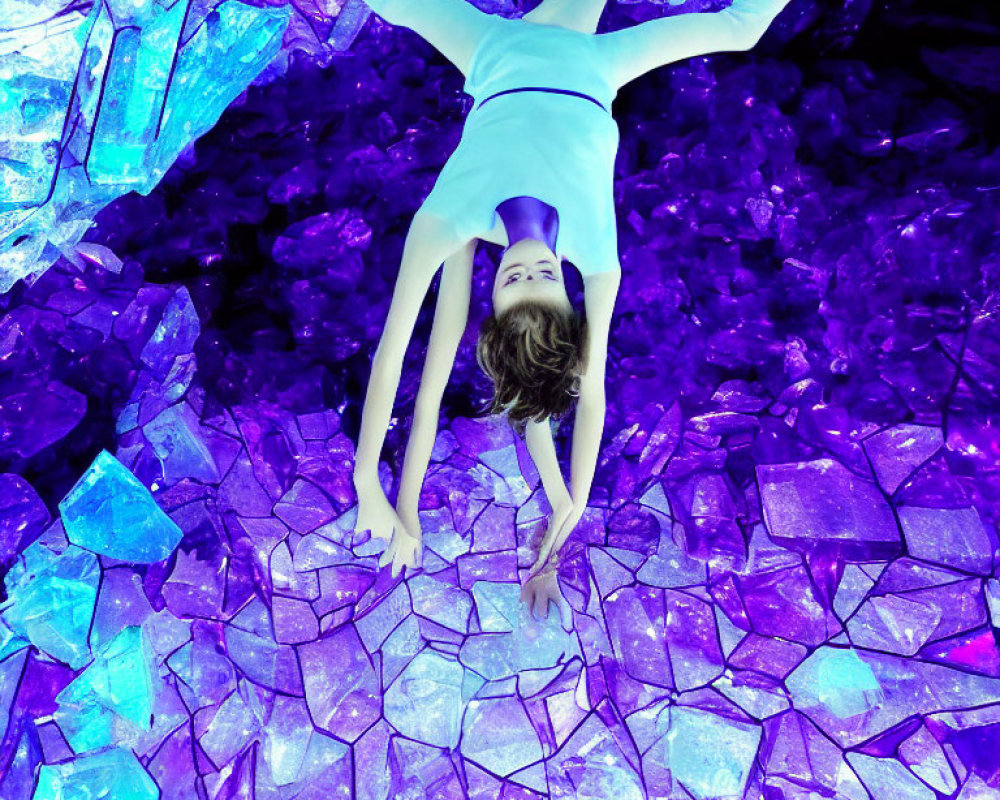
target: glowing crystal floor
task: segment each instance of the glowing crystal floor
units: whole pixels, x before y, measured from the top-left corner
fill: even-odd
[[[1000,93],[988,75],[997,55],[976,40],[990,22],[906,2],[895,8],[794,9],[758,51],[690,60],[641,79],[615,102],[623,139],[615,183],[624,278],[610,338],[606,432],[588,510],[563,550],[560,584],[573,610],[573,631],[529,617],[517,596],[550,512],[528,452],[503,419],[475,416],[490,390],[474,361],[475,330],[489,309],[495,251],[478,253],[470,325],[458,355],[420,505],[426,546],[422,569],[397,580],[375,566],[383,543],[351,539],[356,509],[351,473],[369,360],[385,317],[408,221],[458,138],[465,109],[459,74],[412,34],[371,21],[347,52],[319,66],[302,52],[249,89],[166,171],[161,148],[144,155],[148,194],[88,194],[96,224],[78,259],[58,259],[28,286],[21,281],[0,298],[0,794],[2,800],[245,800],[439,798],[994,800],[1000,796],[1000,595],[997,522],[1000,515],[1000,242],[1000,148],[987,121]],[[380,476],[394,497],[436,291],[434,286],[408,356]],[[601,26],[612,30],[668,11],[661,3],[613,3]],[[246,7],[219,13],[255,23],[259,46],[276,46],[275,12]],[[571,418],[555,434],[565,473],[572,434]],[[196,15],[213,35],[226,38],[205,5]],[[352,3],[348,41],[367,15]],[[285,32],[285,55],[304,34],[293,24]]]

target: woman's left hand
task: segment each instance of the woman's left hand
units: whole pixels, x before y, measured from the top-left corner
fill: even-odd
[[[554,509],[550,523],[540,545],[536,560],[528,571],[528,579],[540,572],[559,550],[578,523],[582,516],[584,508],[569,502]]]
[[[560,612],[562,627],[568,631],[572,630],[572,611],[566,599],[562,594],[558,584],[558,576],[556,568],[529,576],[522,586],[520,598],[528,607],[529,612],[536,620],[548,619],[550,601],[555,603]]]
[[[414,536],[404,528],[398,528],[393,534],[388,545],[381,555],[378,561],[378,567],[381,568],[391,563],[391,573],[393,580],[402,572],[404,567],[409,568],[407,574],[420,567],[422,563],[423,547],[422,536],[418,535]]]

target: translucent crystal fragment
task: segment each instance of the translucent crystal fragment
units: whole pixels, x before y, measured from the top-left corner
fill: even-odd
[[[464,756],[498,775],[509,775],[541,758],[543,754],[540,742],[519,697],[513,696],[470,701],[462,725],[462,752]]]
[[[954,772],[941,745],[924,724],[919,729],[899,746],[899,756],[901,761],[918,777],[934,789],[945,794],[951,794],[958,788]]]
[[[182,531],[158,506],[149,491],[125,466],[106,450],[102,450],[59,505],[67,536],[73,543],[93,552],[136,563],[154,563],[168,558],[182,538]]]
[[[941,508],[924,508],[913,506],[902,506],[897,510],[909,552],[913,557],[979,574],[989,574],[993,561],[991,540],[984,527],[977,510],[973,507],[949,509]]]
[[[28,547],[6,575],[4,581],[8,597],[0,607],[3,622],[17,635],[29,641],[44,653],[77,669],[90,659],[88,635],[94,611],[100,574],[97,557],[91,552],[72,545],[60,553],[55,553],[38,540]]]
[[[511,631],[501,632],[485,632],[467,636],[459,649],[459,658],[463,665],[489,680],[498,680],[510,677],[523,670],[548,668],[580,653],[579,639],[575,633],[564,631],[557,614],[550,613],[549,617],[543,620],[534,619],[520,598],[520,585],[511,583],[497,583],[490,587],[479,588],[479,596],[487,599],[495,608],[488,612],[492,627],[506,627],[502,620],[516,620]]]
[[[898,761],[890,758],[877,758],[860,753],[849,752],[846,758],[874,797],[885,797],[894,800],[935,800],[936,796],[935,792],[923,783]]]
[[[554,755],[546,759],[545,766],[551,792],[554,797],[573,797],[579,800],[605,800],[610,797],[619,800],[643,800],[647,795],[638,772],[623,752],[617,740],[597,713],[590,712]]]
[[[11,719],[11,707],[18,690],[19,683],[28,653],[23,649],[0,660],[0,741],[4,741]]]
[[[849,621],[847,627],[853,643],[857,646],[913,656],[928,640],[941,620],[942,610],[933,603],[920,602],[919,598],[911,599],[900,595],[889,594],[868,598]]]
[[[906,657],[884,653],[820,647],[786,680],[795,707],[802,710],[829,736],[846,749],[887,730],[915,714],[929,714],[965,708],[1000,703],[1000,679]]]
[[[155,328],[140,352],[139,359],[158,381],[165,382],[179,357],[190,354],[201,331],[201,323],[188,289],[182,286],[172,294]],[[164,398],[168,401],[177,401],[186,387],[181,386],[177,396]]]
[[[668,652],[677,691],[683,691],[705,685],[720,675],[724,667],[714,615],[710,604],[678,591],[665,590],[666,610],[665,620]]]
[[[250,679],[266,687],[295,694],[302,694],[302,677],[293,647],[289,645],[281,645],[276,642],[267,606],[259,598],[255,598],[237,614],[225,628],[224,633],[228,654],[233,663]]]
[[[100,650],[130,625],[141,625],[154,614],[148,598],[143,590],[142,577],[130,567],[124,566],[104,570],[95,610],[90,640],[93,649]]]
[[[2,614],[0,614],[0,659],[5,659],[17,652],[29,646],[30,642],[27,639],[20,636],[5,622]]]
[[[200,432],[200,425],[196,414],[187,403],[179,403],[167,408],[144,426],[144,432],[161,464],[165,482],[170,486],[184,478],[190,478],[199,482],[217,484],[221,477],[210,448]]]
[[[131,800],[157,800],[160,796],[159,788],[131,751],[125,748],[114,748],[99,753],[74,759],[68,762],[52,765],[42,765],[32,800],[96,800],[100,798],[127,798]]]
[[[631,677],[649,684],[672,686],[667,647],[663,590],[639,585],[622,588],[607,598],[604,607],[609,635],[617,657]]]
[[[834,545],[847,557],[863,559],[886,558],[898,554],[901,549],[900,536],[891,509],[873,482],[864,480],[833,459],[823,458],[808,462],[762,465],[756,466],[766,526],[775,540],[794,549],[820,545]]]
[[[346,0],[337,17],[336,22],[330,34],[328,42],[337,51],[347,50],[355,39],[372,13],[370,8],[361,0]]]
[[[264,731],[264,763],[269,767],[271,780],[278,787],[286,787],[308,792],[312,782],[338,762],[346,767],[350,749],[346,744],[315,730],[309,717],[304,699],[278,695],[275,699],[274,707]]]
[[[415,612],[441,625],[458,632],[465,632],[468,628],[468,621],[472,603],[468,593],[435,575],[417,574],[409,582]]]
[[[991,577],[986,583],[986,594],[990,616],[993,627],[1000,628],[1000,580]]]
[[[870,666],[859,658],[855,650],[826,647],[818,649],[788,676],[786,683],[797,707],[806,708],[820,704],[830,713],[842,719],[864,713],[885,699],[881,689]]]
[[[666,753],[665,762],[674,778],[699,800],[713,800],[717,798],[742,797],[757,751],[761,736],[761,728],[747,722],[726,718],[702,709],[690,707],[672,707],[669,714],[669,730],[664,738]]]
[[[222,653],[218,652],[214,642],[208,637],[198,633],[196,628],[192,641],[187,642],[172,653],[166,661],[171,671],[176,676],[179,689],[189,707],[196,709],[206,705],[221,703],[225,696],[235,688],[236,674],[232,662]]]
[[[692,585],[704,582],[706,578],[706,566],[704,561],[698,561],[687,554],[674,540],[672,533],[674,527],[680,528],[680,524],[673,526],[668,520],[664,519],[660,522],[661,528],[656,552],[646,560],[636,574],[637,579],[644,584],[663,588]],[[678,540],[682,540],[682,534],[678,532]]]
[[[3,132],[4,154],[0,161],[0,183],[4,188],[0,212],[8,211],[12,207],[25,207],[43,204],[49,191],[59,159],[59,147],[70,100],[76,68],[82,48],[73,32],[85,18],[79,14],[67,14],[64,21],[43,31],[38,29],[64,3],[35,3],[24,0],[7,0],[0,8],[1,27],[23,31],[13,46],[6,40],[0,51],[3,55],[0,78],[3,82],[6,100],[0,108],[0,128]]]
[[[413,659],[386,689],[384,697],[384,714],[387,721],[403,734],[421,742],[442,747],[454,748],[458,745],[463,713],[469,696],[468,689],[472,687],[465,682],[466,671],[456,659],[430,649],[425,649]]]
[[[790,710],[764,723],[766,742],[761,762],[765,765],[768,785],[779,785],[783,779],[797,786],[810,788],[818,794],[853,800],[870,800],[870,796],[844,758],[841,749],[828,739],[814,723],[798,711]]]
[[[239,681],[236,690],[229,694],[219,707],[204,710],[201,716],[202,724],[210,718],[199,739],[200,746],[213,763],[224,764],[229,762],[252,743],[259,734],[264,711],[252,685],[245,681]]]
[[[130,3],[94,2],[85,20],[77,9],[55,24],[34,16],[14,40],[25,49],[14,66],[13,95],[1,122],[13,147],[2,160],[2,183],[15,191],[0,208],[0,292],[7,292],[20,277],[32,280],[63,255],[82,269],[85,264],[75,249],[100,209],[131,189],[148,195],[189,144],[211,128],[234,99],[265,69],[279,50],[291,13],[290,7],[257,7],[232,0],[218,2]],[[51,24],[54,36],[39,46],[33,35]]]
[[[518,585],[484,581],[476,581],[472,586],[472,592],[481,630],[485,632],[508,632],[513,631],[517,623],[517,608],[511,602],[511,597],[516,590],[520,594],[520,589]]]
[[[337,737],[353,743],[382,713],[382,698],[377,675],[353,625],[345,625],[324,638],[298,646],[307,703],[316,727]]]
[[[723,694],[741,709],[754,718],[763,719],[774,716],[789,707],[789,700],[786,693],[777,681],[772,678],[754,673],[740,671],[731,675],[726,673],[710,684]]]
[[[113,744],[134,740],[134,728],[149,730],[154,693],[159,680],[155,670],[153,652],[140,626],[129,626],[97,653],[89,666],[55,697],[59,707],[55,717],[68,742],[78,754]]]
[[[871,459],[877,479],[887,493],[892,494],[907,477],[921,464],[937,452],[943,443],[943,436],[940,428],[919,425],[901,424],[884,430],[865,439],[863,444]]]
[[[29,800],[32,796],[40,764],[44,762],[44,754],[41,748],[37,732],[31,726],[25,726],[16,743],[16,748],[4,774],[0,779],[0,795],[7,800]]]
[[[859,566],[852,564],[847,564],[844,570],[834,598],[834,609],[840,618],[844,619],[851,615],[874,585],[874,582]]]

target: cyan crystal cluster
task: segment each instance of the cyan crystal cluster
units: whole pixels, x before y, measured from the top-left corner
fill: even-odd
[[[210,3],[187,0],[100,0],[91,4],[5,0],[0,7],[0,80],[0,124],[5,144],[0,163],[0,291],[7,292],[18,279],[33,280],[61,256],[82,268],[87,258],[117,272],[121,261],[105,249],[78,245],[100,208],[129,191],[148,195],[186,147],[216,123],[221,113],[277,54],[289,17],[289,7],[259,8],[234,0]]]
[[[0,797],[4,800],[361,800],[582,798],[586,800],[994,800],[1000,796],[1000,238],[1000,146],[991,120],[1000,116],[1000,29],[985,0],[947,9],[928,1],[794,0],[753,52],[710,55],[662,68],[622,91],[614,107],[623,135],[615,178],[623,277],[609,344],[606,431],[588,509],[561,553],[560,586],[574,612],[572,630],[531,617],[518,595],[551,512],[525,444],[503,419],[476,414],[491,390],[474,363],[475,330],[488,310],[496,252],[477,254],[470,325],[457,357],[421,498],[423,567],[398,579],[376,565],[384,543],[352,537],[357,512],[351,474],[371,353],[382,331],[409,220],[457,141],[468,105],[459,73],[412,32],[387,26],[360,2],[0,2],[0,628]],[[419,319],[379,473],[390,494],[399,479],[434,296]],[[601,31],[719,3],[609,2]],[[534,2],[476,2],[483,10],[516,16]],[[573,434],[571,417],[555,431],[565,473]],[[579,277],[568,267],[571,295],[580,306]]]

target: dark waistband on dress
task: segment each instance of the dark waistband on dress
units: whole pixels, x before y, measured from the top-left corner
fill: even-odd
[[[571,90],[543,87],[520,87],[497,92],[482,100],[476,107],[476,109],[480,108],[486,103],[493,99],[502,95],[519,92],[532,91],[554,93],[574,96],[582,98],[591,102],[607,112],[608,110],[597,100],[589,95]]]

